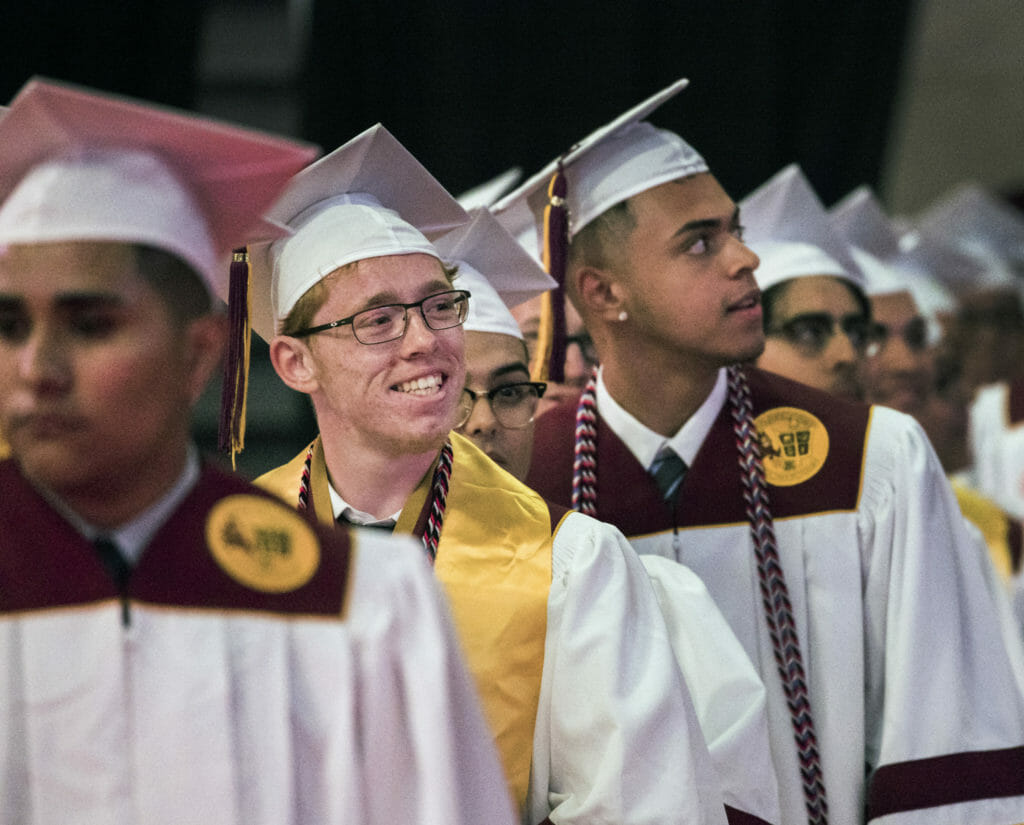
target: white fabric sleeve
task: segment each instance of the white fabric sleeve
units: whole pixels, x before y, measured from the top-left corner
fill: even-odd
[[[560,825],[627,822],[633,825],[681,823],[725,823],[726,817],[719,781],[700,731],[692,701],[674,657],[670,636],[642,563],[617,529],[575,512],[564,520],[555,539],[544,665],[535,736],[528,819],[535,823],[547,818]]]
[[[496,823],[508,825],[515,822],[514,811],[492,737],[461,656],[447,608],[422,549],[414,540],[401,540],[372,531],[357,531],[350,620],[360,632],[361,683],[359,701],[362,732],[363,787],[373,797],[367,801],[368,821],[382,825],[401,823]]]
[[[931,757],[1017,747],[1024,743],[1024,704],[1021,687],[1021,651],[1013,648],[987,552],[971,539],[952,490],[926,436],[913,418],[878,406],[873,410],[858,527],[861,535],[866,661],[866,758],[872,767],[894,765]],[[900,822],[1019,821],[1024,797],[1008,797],[1001,800],[985,799],[905,814]]]
[[[781,819],[778,785],[770,750],[765,687],[748,656],[700,579],[686,566],[661,557],[644,554],[641,559],[650,577],[669,631],[676,658],[693,698],[702,731],[721,781],[725,804],[769,823],[779,823]]]

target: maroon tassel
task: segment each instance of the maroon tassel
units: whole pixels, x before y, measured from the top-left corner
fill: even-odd
[[[235,456],[244,446],[245,412],[249,365],[249,350],[251,331],[249,324],[249,266],[247,249],[243,247],[234,251],[230,268],[228,311],[229,321],[229,343],[224,365],[218,439],[218,449],[231,454],[233,466]]]
[[[546,269],[556,283],[556,287],[549,292],[549,299],[546,303],[550,313],[550,346],[546,377],[553,382],[563,382],[566,349],[565,284],[569,236],[568,232],[567,183],[560,163],[550,182],[548,189],[548,201],[544,213],[544,243],[543,258]]]

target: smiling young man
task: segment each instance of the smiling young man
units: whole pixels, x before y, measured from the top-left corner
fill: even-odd
[[[395,539],[322,530],[253,485],[204,463],[190,438],[190,412],[221,358],[227,322],[213,301],[229,251],[259,225],[260,213],[316,152],[308,146],[52,83],[33,81],[18,95],[0,128],[0,421],[13,453],[0,469],[0,823],[159,823],[512,822],[504,780],[439,595],[414,550]]]
[[[969,538],[937,459],[916,422],[894,411],[851,404],[758,370],[733,365],[757,358],[763,348],[762,312],[754,273],[759,259],[742,243],[738,210],[697,153],[677,136],[642,120],[686,84],[680,81],[591,135],[494,207],[515,224],[528,209],[538,225],[564,207],[569,214],[566,286],[596,344],[601,366],[577,405],[559,407],[538,418],[529,483],[544,495],[620,526],[638,551],[681,561],[700,576],[766,683],[773,758],[780,785],[783,821],[923,823],[1015,822],[1024,816],[1024,702],[1019,681],[1021,650],[1008,650],[1002,634],[1006,617],[991,597],[991,578]]]
[[[464,393],[463,329],[469,296],[429,240],[464,223],[468,216],[426,170],[382,127],[376,125],[301,173],[267,216],[293,229],[289,238],[253,251],[256,329],[269,339],[273,365],[285,384],[311,397],[321,433],[292,461],[257,480],[292,505],[312,511],[323,524],[345,519],[416,536],[444,589],[523,823],[587,823],[599,821],[642,823],[724,822],[723,797],[651,585],[640,561],[617,530],[545,502],[452,429]]]

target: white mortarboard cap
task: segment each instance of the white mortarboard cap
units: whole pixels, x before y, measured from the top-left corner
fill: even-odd
[[[912,229],[903,233],[900,238],[900,260],[915,268],[925,271],[949,293],[951,304],[955,302],[955,297],[980,286],[988,285],[993,269],[980,259],[963,253],[943,240],[924,230]]]
[[[911,291],[906,273],[895,268],[865,250],[855,247],[851,247],[851,253],[857,262],[865,278],[866,287],[865,292],[870,296],[884,295]]]
[[[759,288],[763,291],[780,283],[794,279],[812,276],[832,276],[854,283],[863,290],[864,286],[863,275],[853,280],[848,273],[848,267],[844,267],[835,259],[819,247],[811,244],[792,241],[779,241],[767,240],[756,242],[744,240],[748,247],[758,255],[760,263],[754,275]]]
[[[558,286],[544,297],[541,318],[541,328],[531,373],[539,379],[563,380],[565,344],[564,285],[568,241],[585,226],[612,207],[657,185],[709,171],[704,159],[677,135],[644,122],[644,118],[687,86],[689,81],[682,78],[589,135],[494,205],[492,211],[529,252],[533,246],[542,250],[541,259]],[[529,243],[529,228],[532,223],[537,243]]]
[[[1024,217],[1014,207],[998,198],[981,186],[973,183],[964,183],[941,198],[920,215],[915,222],[917,228],[941,238],[947,238],[964,252],[985,259],[998,258],[1017,268],[1024,268]]]
[[[912,245],[886,212],[869,186],[861,185],[848,194],[829,210],[829,218],[833,225],[858,253],[857,257],[868,278],[868,293],[873,296],[906,291],[911,294],[920,312],[930,318],[954,312],[956,307],[956,296],[937,276],[922,254],[908,251]]]
[[[288,314],[300,297],[322,278],[346,264],[373,257],[422,253],[439,257],[431,240],[468,221],[468,214],[447,191],[381,124],[375,125],[298,174],[265,217],[290,229],[293,235],[273,243],[258,245],[250,249],[252,272],[252,326],[266,340],[274,336],[277,322]]]
[[[518,167],[512,167],[499,175],[457,196],[457,201],[468,212],[481,208],[490,208],[498,199],[509,191],[520,179],[522,175],[522,169]]]
[[[688,84],[687,79],[680,79],[589,135],[495,204],[493,211],[505,223],[504,213],[509,213],[510,225],[522,225],[526,209],[538,227],[547,199],[547,184],[561,165],[566,178],[570,237],[608,209],[632,196],[664,183],[708,171],[708,165],[697,152],[677,135],[642,121],[657,108],[683,90]]]
[[[877,258],[885,260],[900,253],[900,234],[868,185],[860,185],[834,205],[829,211],[830,220],[834,228],[844,236],[848,243],[870,253]]]
[[[555,282],[509,233],[487,209],[477,209],[470,213],[471,220],[436,240],[434,245],[444,261],[461,266],[466,265],[481,272],[501,296],[503,303],[511,308],[555,287]]]
[[[740,202],[741,221],[744,227],[744,242],[761,258],[755,277],[762,291],[785,280],[816,275],[828,275],[841,278],[864,290],[864,277],[843,238],[831,227],[826,210],[798,165],[792,164],[781,170]]]
[[[215,294],[227,290],[227,254],[261,229],[260,216],[292,176],[319,153],[312,146],[117,97],[35,78],[20,91],[0,124],[0,201],[0,244],[88,240],[146,244],[168,251],[192,266]]]

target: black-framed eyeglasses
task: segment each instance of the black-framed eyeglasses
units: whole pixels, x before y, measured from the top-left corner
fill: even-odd
[[[366,345],[382,344],[403,337],[407,328],[409,310],[418,309],[427,327],[436,331],[460,326],[465,322],[468,311],[470,292],[463,290],[453,290],[433,294],[417,302],[386,304],[363,310],[345,318],[311,327],[290,334],[294,337],[303,337],[351,324],[356,341]]]
[[[894,327],[877,322],[872,322],[872,337],[875,347],[875,355],[881,350],[894,335],[902,339],[908,349],[915,353],[921,353],[927,349],[929,342],[929,322],[925,317],[917,316],[899,327]]]
[[[823,352],[837,332],[837,327],[846,336],[856,353],[866,355],[872,355],[877,346],[875,326],[866,315],[855,314],[847,315],[838,319],[826,312],[800,314],[766,330],[766,335],[783,338],[806,356],[816,356]]]
[[[501,426],[510,429],[520,429],[529,425],[533,420],[539,401],[548,386],[545,382],[524,381],[504,384],[485,392],[477,392],[467,388],[463,389],[458,410],[459,416],[456,428],[461,427],[467,423],[479,399],[486,398],[495,419]]]

